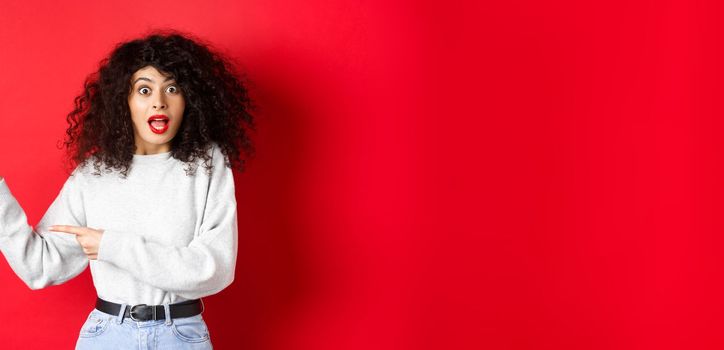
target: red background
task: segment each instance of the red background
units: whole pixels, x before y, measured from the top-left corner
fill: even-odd
[[[237,174],[240,238],[236,281],[229,288],[207,299],[206,319],[218,349],[720,349],[724,344],[722,263],[723,195],[722,87],[723,65],[721,5],[714,1],[609,2],[592,4],[570,1],[445,2],[401,1],[291,1],[125,2],[112,5],[72,2],[57,4],[27,1],[0,4],[0,170],[34,225],[62,186],[61,153],[54,147],[67,127],[64,119],[85,77],[114,44],[154,27],[170,26],[202,35],[230,52],[254,81],[253,94],[262,107],[257,138],[258,154],[245,174]],[[64,285],[31,292],[5,264],[0,264],[2,291],[0,336],[10,348],[71,347],[95,295],[88,271]]]

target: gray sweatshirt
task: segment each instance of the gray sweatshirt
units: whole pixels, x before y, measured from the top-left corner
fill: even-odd
[[[213,157],[213,172],[208,176],[202,160],[197,160],[196,175],[186,176],[186,164],[171,157],[171,152],[148,155],[135,155],[126,180],[116,172],[95,176],[91,163],[75,169],[35,228],[28,225],[26,215],[12,194],[5,179],[0,178],[0,250],[15,273],[32,289],[61,284],[73,278],[85,270],[89,263],[94,284],[99,298],[118,303],[158,305],[199,298],[219,292],[233,282],[237,252],[237,212],[234,181],[231,169],[225,166],[223,155],[215,142],[210,152]],[[48,231],[52,225],[72,225],[104,230],[96,260],[88,260],[74,234]]]

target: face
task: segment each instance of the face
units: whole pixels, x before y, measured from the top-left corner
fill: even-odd
[[[151,66],[147,66],[134,73],[131,79],[132,88],[128,97],[128,102],[133,124],[136,149],[135,154],[152,154],[170,151],[172,138],[176,135],[181,123],[185,106],[185,100],[181,90],[174,79],[160,72]]]

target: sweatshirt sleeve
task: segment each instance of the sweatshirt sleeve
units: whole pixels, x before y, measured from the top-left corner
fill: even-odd
[[[85,217],[81,194],[77,184],[79,180],[75,171],[66,181],[59,193],[48,209],[35,229],[28,224],[26,214],[11,192],[5,179],[0,178],[0,250],[12,269],[24,283],[34,290],[41,289],[48,286],[61,284],[73,278],[85,270],[89,262],[74,234],[48,231],[48,227],[54,225],[64,225],[85,226]]]
[[[134,232],[123,232],[116,230],[105,230],[100,243],[97,259],[117,266],[127,271],[140,281],[188,299],[195,299],[218,293],[232,283],[234,277],[237,252],[237,210],[234,183],[232,170],[224,165],[224,156],[218,151],[214,156],[212,173],[208,193],[207,201],[198,235],[185,247],[170,246],[147,239]],[[206,171],[202,167],[198,171]]]

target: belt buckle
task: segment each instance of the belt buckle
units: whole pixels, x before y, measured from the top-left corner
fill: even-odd
[[[132,306],[129,313],[131,319],[137,322],[141,321],[141,320],[134,318],[134,308],[138,307],[139,306],[148,306],[145,304],[138,304],[133,306]]]

